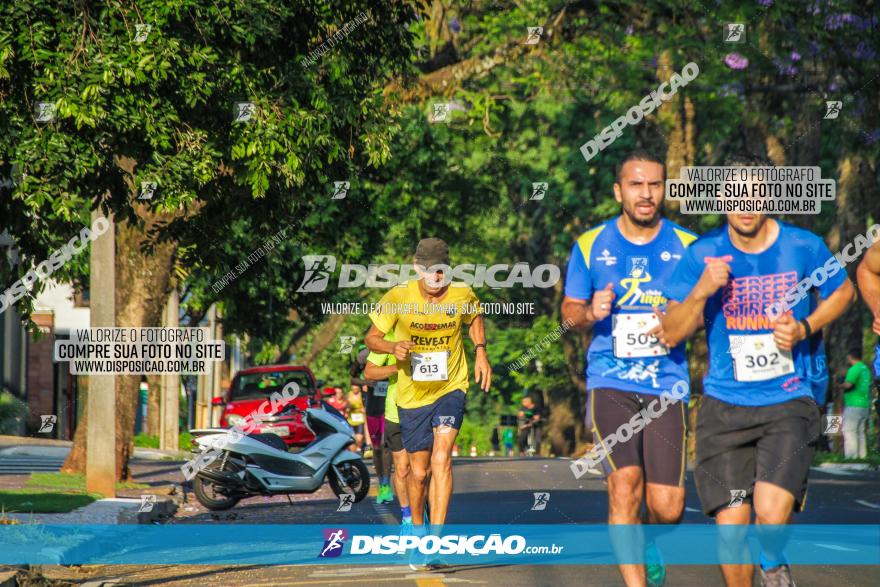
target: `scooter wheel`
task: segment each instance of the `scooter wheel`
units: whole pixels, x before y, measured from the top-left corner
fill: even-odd
[[[341,482],[331,468],[329,476],[329,483],[332,489],[337,496],[347,493],[354,493],[354,497],[355,502],[360,502],[368,494],[370,486],[370,478],[368,469],[362,460],[346,461],[336,467],[344,478]]]
[[[240,497],[231,497],[218,492],[215,483],[197,474],[193,481],[193,491],[198,501],[205,507],[210,510],[215,511],[227,510],[233,507],[240,501]],[[213,464],[207,468],[220,468]]]

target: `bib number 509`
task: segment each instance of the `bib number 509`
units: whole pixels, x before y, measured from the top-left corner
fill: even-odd
[[[645,346],[658,344],[659,340],[656,336],[645,333],[638,333],[640,334],[629,332],[626,336],[627,344],[631,346]]]

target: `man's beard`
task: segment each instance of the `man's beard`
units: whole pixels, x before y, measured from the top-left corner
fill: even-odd
[[[654,213],[648,219],[643,219],[636,216],[635,208],[638,204],[631,210],[626,206],[623,206],[623,211],[630,220],[635,224],[643,228],[649,228],[655,225],[658,221],[663,210],[663,203],[655,207]]]

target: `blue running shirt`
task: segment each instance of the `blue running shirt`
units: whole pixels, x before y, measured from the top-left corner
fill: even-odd
[[[750,406],[773,405],[801,396],[813,397],[813,371],[810,364],[815,355],[811,354],[809,339],[802,341],[788,354],[777,350],[772,339],[772,326],[765,312],[767,306],[782,298],[787,290],[825,264],[832,256],[822,239],[808,231],[776,220],[780,232],[776,240],[766,251],[757,254],[745,253],[731,244],[727,224],[709,232],[690,246],[671,280],[669,298],[680,302],[687,297],[701,276],[708,257],[730,257],[731,276],[727,285],[706,301],[704,312],[709,354],[709,368],[704,380],[704,390],[707,395],[732,404]],[[835,259],[824,282],[816,288],[820,297],[825,300],[846,281],[846,274]],[[810,314],[812,292],[808,292],[791,310],[796,321],[805,318]]]
[[[615,296],[611,316],[594,324],[592,340],[586,355],[588,390],[603,387],[652,395],[670,392],[678,381],[689,381],[684,343],[671,350],[653,342],[645,333],[655,324],[654,308],[666,308],[669,281],[687,246],[697,238],[695,234],[665,219],[661,220],[660,231],[650,243],[634,244],[622,235],[614,218],[584,233],[573,246],[566,273],[565,296],[589,301],[595,291],[604,289],[609,283],[613,283]]]

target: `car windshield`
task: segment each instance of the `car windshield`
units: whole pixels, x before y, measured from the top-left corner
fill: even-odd
[[[268,371],[259,373],[243,374],[236,377],[232,387],[231,401],[261,399],[269,397],[273,393],[281,393],[285,385],[292,382],[299,386],[299,396],[304,395],[312,390],[313,385],[307,373],[303,371]]]

